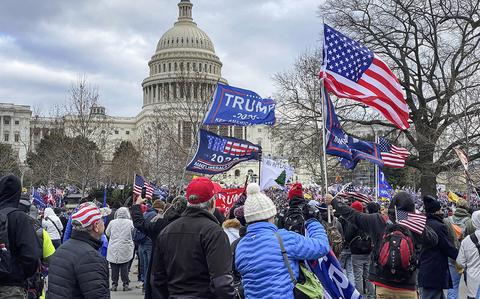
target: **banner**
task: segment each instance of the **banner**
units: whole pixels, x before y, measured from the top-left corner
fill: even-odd
[[[463,166],[466,172],[467,171],[468,173],[468,162],[469,164],[468,158],[466,154],[460,147],[455,147],[454,150]]]
[[[378,192],[378,196],[391,199],[392,197],[393,189],[386,179],[386,178],[382,170],[380,169],[378,169],[378,188],[379,188]]]
[[[357,139],[346,134],[341,127],[334,109],[333,103],[332,103],[327,91],[325,89],[325,100],[326,122],[325,121],[326,129],[326,152],[327,154],[339,157],[342,165],[347,169],[354,169],[360,160],[366,160],[379,166],[379,167],[383,167],[384,165],[378,144]]]
[[[308,261],[308,265],[312,271],[318,278],[322,284],[325,290],[331,298],[358,299],[363,298],[359,292],[355,288],[343,272],[340,264],[331,250],[327,255],[317,260]]]
[[[223,211],[224,215],[228,215],[230,211],[230,210],[233,206],[238,200],[244,191],[246,189],[242,188],[233,188],[231,189],[222,189],[221,192],[217,193],[216,207]]]
[[[250,160],[259,160],[261,155],[261,146],[253,144],[248,141],[231,137],[220,136],[200,128],[199,135],[199,144],[195,155],[186,168],[186,170],[194,172],[213,175],[227,171],[239,163]]]
[[[270,187],[284,187],[286,182],[292,179],[294,175],[294,169],[286,163],[277,161],[270,159],[263,158],[262,161],[260,175],[260,189],[264,190]]]
[[[263,99],[256,93],[252,91],[238,88],[218,83],[216,89],[211,106],[203,122],[204,125],[230,125],[243,126],[258,125],[262,124],[267,125],[275,125],[275,101],[271,99]]]

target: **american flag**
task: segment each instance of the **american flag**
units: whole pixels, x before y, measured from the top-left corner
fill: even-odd
[[[40,210],[44,210],[46,207],[46,205],[41,196],[39,192],[33,188],[32,191],[32,196],[33,204]]]
[[[426,224],[426,217],[425,215],[412,213],[400,210],[397,210],[396,215],[397,213],[397,223],[405,227],[411,231],[420,235],[422,234]]]
[[[406,158],[410,155],[409,151],[405,148],[398,147],[390,144],[385,138],[381,137],[379,139],[379,147],[381,152],[381,156],[385,167],[396,168],[402,168],[405,166],[405,162]]]
[[[324,65],[319,77],[324,78],[326,89],[341,98],[348,98],[358,101],[375,108],[380,112],[390,121],[402,130],[409,129],[409,110],[406,103],[403,90],[396,77],[388,67],[378,56],[363,45],[349,38],[325,24],[324,27]]]
[[[223,150],[224,154],[227,154],[237,156],[243,156],[252,154],[254,152],[258,152],[259,148],[258,147],[246,144],[238,143],[240,142],[227,141]]]
[[[146,189],[146,198],[148,199],[152,199],[154,189],[151,184],[146,181],[143,177],[137,174],[135,174],[135,181],[133,193],[136,195],[140,195],[142,192],[142,188],[145,187]]]
[[[348,199],[352,198],[355,201],[359,201],[366,204],[370,202],[371,202],[371,200],[370,196],[363,194],[356,190],[355,186],[351,185],[347,186],[343,192],[337,195],[337,196],[341,198]]]

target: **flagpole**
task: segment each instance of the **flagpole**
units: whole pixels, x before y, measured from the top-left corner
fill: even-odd
[[[324,190],[323,194],[325,195],[327,194],[328,186],[327,168],[326,147],[326,120],[325,116],[326,112],[325,107],[325,97],[324,82],[322,78],[321,83],[321,92],[322,114],[322,150],[323,154],[322,156],[323,160],[322,162],[323,166]]]
[[[186,168],[191,159],[192,158],[190,158],[193,147],[193,142],[192,144],[187,155],[186,163],[184,168],[183,171],[180,184],[180,188],[176,191],[178,192],[177,195],[179,195],[180,194],[182,189],[183,189],[185,176],[186,174]],[[219,76],[211,93],[209,97],[209,99],[212,99],[215,92],[218,84],[221,78],[221,76]],[[205,116],[210,109],[208,109],[204,111],[203,116],[199,125],[199,129],[201,128],[205,118]],[[197,139],[198,139],[199,135],[198,133],[197,135]],[[200,142],[199,141],[199,140],[196,141]]]
[[[262,153],[260,153],[258,165],[258,185],[260,185],[261,170],[262,158]]]
[[[323,159],[322,164],[323,162],[324,190],[323,195],[326,195],[328,191],[328,182],[327,169],[326,146],[326,124],[325,93],[324,84],[325,76],[325,72],[321,72],[324,74],[322,79],[320,77],[321,98],[321,102],[322,106],[321,110],[322,114],[322,141]],[[324,61],[325,57],[322,57],[322,67],[325,71],[326,62]],[[323,46],[326,52],[327,46],[324,38],[323,42]],[[325,30],[325,24],[323,21],[323,30]],[[323,36],[325,39],[325,35],[323,32]]]
[[[379,177],[378,173],[379,169],[377,164],[374,164],[374,168],[375,174],[374,179],[375,177],[375,201],[378,202],[379,190]],[[378,143],[378,137],[375,131],[374,133],[375,139],[375,143],[379,144]]]

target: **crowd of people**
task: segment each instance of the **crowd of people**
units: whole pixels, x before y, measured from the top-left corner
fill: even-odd
[[[365,298],[459,298],[459,286],[462,280],[466,282],[468,298],[480,298],[480,211],[473,211],[469,202],[461,198],[454,207],[433,196],[422,197],[421,214],[417,200],[408,191],[397,192],[389,203],[361,202],[343,197],[339,199],[329,194],[323,197],[309,195],[300,183],[293,184],[289,190],[270,190],[264,193],[256,183],[250,183],[243,194],[225,216],[216,207],[216,188],[210,179],[202,177],[193,179],[185,190],[184,196],[170,197],[166,200],[157,199],[152,202],[136,195],[130,207],[122,207],[118,202],[108,209],[94,202],[83,200],[66,216],[59,208],[49,208],[39,211],[29,198],[23,195],[19,177],[8,175],[0,179],[0,298],[110,298],[111,292],[131,291],[130,273],[136,270],[145,298],[211,299],[218,298],[316,298],[315,292],[325,293],[310,264],[332,252],[337,257],[350,284]],[[139,261],[137,269],[131,269],[136,254]],[[310,291],[304,289],[308,283]]]

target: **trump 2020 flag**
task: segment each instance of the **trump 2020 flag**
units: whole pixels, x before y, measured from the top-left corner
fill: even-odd
[[[275,101],[271,99],[263,99],[256,93],[252,91],[218,83],[216,89],[211,106],[203,122],[204,125],[233,125],[237,126],[264,125],[275,125]]]
[[[331,250],[327,255],[317,260],[308,261],[308,264],[313,273],[317,276],[325,290],[331,298],[358,299],[363,298],[361,294],[354,287],[343,272],[343,269]]]
[[[227,171],[237,164],[244,161],[251,160],[259,160],[261,156],[261,146],[252,143],[248,141],[231,137],[220,136],[200,128],[199,137],[199,142],[196,154],[186,168],[186,170],[198,173],[207,174],[217,174]]]
[[[352,99],[363,103],[376,109],[387,119],[401,129],[404,130],[409,128],[409,110],[405,98],[403,90],[396,77],[385,63],[373,52],[363,45],[349,38],[325,24],[324,27],[324,59],[322,71],[320,73],[320,77],[324,79],[325,86],[328,90],[339,97]]]
[[[286,163],[265,158],[263,158],[262,161],[260,175],[260,183],[259,183],[261,190],[264,190],[271,187],[284,187],[286,182],[292,179],[294,175],[294,170],[291,166]]]
[[[341,127],[332,102],[326,90],[325,93],[325,99],[326,123],[325,121],[326,129],[326,153],[340,158],[341,164],[347,169],[354,169],[360,160],[366,160],[379,166],[379,167],[383,167],[383,161],[381,158],[381,152],[376,143],[369,142],[360,140],[356,138],[352,137],[345,133]]]
[[[378,192],[379,197],[382,197],[391,199],[392,197],[393,189],[386,179],[386,178],[382,170],[380,169],[378,169],[378,181],[379,179],[378,186],[379,189]]]

